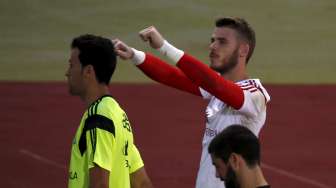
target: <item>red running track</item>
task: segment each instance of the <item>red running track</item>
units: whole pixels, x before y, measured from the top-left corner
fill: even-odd
[[[32,83],[0,82],[0,102],[1,106],[0,121],[0,146],[2,151],[0,157],[2,164],[0,187],[13,187],[17,188],[32,187],[66,187],[67,169],[71,141],[80,120],[84,107],[79,98],[68,96],[66,83]],[[335,117],[336,95],[336,85],[315,85],[311,86],[299,85],[266,85],[272,97],[268,112],[267,122],[261,133],[262,152],[264,172],[272,187],[280,187],[295,188],[299,187],[312,188],[327,188],[336,187],[336,121]],[[167,87],[153,84],[112,84],[111,92],[126,111],[132,124],[136,141],[144,159],[147,170],[155,186],[161,188],[175,187],[179,188],[193,187],[200,157],[201,143],[204,125],[204,110],[206,102],[197,97],[171,89]]]

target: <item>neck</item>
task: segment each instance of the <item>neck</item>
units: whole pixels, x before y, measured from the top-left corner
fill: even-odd
[[[92,83],[91,87],[88,87],[84,95],[80,97],[85,104],[87,108],[88,107],[95,101],[101,97],[110,93],[108,88],[109,87],[103,84],[99,84],[93,85]]]
[[[256,188],[256,187],[268,185],[259,166],[257,165],[256,167],[250,168],[246,167],[246,168],[242,173],[240,177],[237,178],[241,180],[238,181],[241,182],[241,188]]]
[[[225,79],[235,82],[236,82],[247,79],[248,77],[248,75],[246,71],[246,66],[245,61],[240,60],[238,64],[229,72],[222,75]]]

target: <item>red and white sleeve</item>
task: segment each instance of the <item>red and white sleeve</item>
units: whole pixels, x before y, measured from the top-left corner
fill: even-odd
[[[270,97],[266,90],[258,81],[253,80],[249,80],[238,84],[243,90],[244,94],[244,102],[242,106],[239,110],[243,113],[247,114],[250,116],[257,116],[261,111],[265,111],[266,109],[266,103],[270,101]]]
[[[173,46],[166,41],[165,40],[163,45],[160,49],[160,52],[166,55],[177,64],[177,65],[190,80],[195,84],[199,86],[206,91],[222,101],[236,109],[240,109],[242,107],[244,100],[243,90],[238,86],[234,83],[232,81],[226,80],[216,72],[209,68],[209,67],[198,60],[178,49]],[[204,97],[205,92],[202,92]]]
[[[194,83],[210,93],[217,98],[221,100],[230,106],[236,109],[240,109],[242,107],[244,100],[243,90],[233,82],[225,79],[216,72],[211,69],[206,65],[202,63],[188,54],[184,54],[184,56],[178,61],[177,65]]]
[[[180,69],[174,66],[170,65],[166,63],[160,59],[148,53],[146,54],[143,52],[133,49],[134,53],[133,61],[141,71],[145,74],[150,78],[158,82],[177,89],[199,96],[201,96],[198,86],[193,83]]]

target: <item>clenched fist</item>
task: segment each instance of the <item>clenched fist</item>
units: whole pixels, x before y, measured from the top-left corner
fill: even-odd
[[[118,39],[115,39],[111,41],[113,42],[115,49],[115,51],[120,58],[124,60],[128,60],[133,58],[134,54],[133,50],[127,45],[125,43]]]
[[[149,26],[151,27],[148,27],[139,32],[139,34],[142,40],[146,42],[149,41],[150,46],[155,49],[159,49],[163,44],[164,43],[164,39],[158,31],[154,26]]]

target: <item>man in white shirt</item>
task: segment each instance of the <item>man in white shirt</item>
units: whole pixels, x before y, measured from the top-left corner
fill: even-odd
[[[150,78],[164,84],[175,88],[204,98],[210,101],[206,109],[206,116],[207,120],[202,145],[202,155],[196,183],[196,188],[224,188],[223,183],[215,177],[215,169],[212,164],[211,157],[207,151],[210,141],[220,132],[229,125],[236,124],[241,124],[249,128],[257,137],[265,121],[266,117],[266,105],[270,98],[267,92],[258,79],[249,79],[246,69],[247,64],[254,50],[255,44],[255,34],[253,30],[250,26],[244,19],[231,17],[219,18],[215,23],[215,28],[211,38],[211,42],[209,47],[210,67],[167,42],[161,35],[156,28],[152,26],[145,29],[140,32],[140,36],[144,41],[148,41],[151,47],[158,50],[172,61],[176,66],[169,65],[153,55],[129,47],[124,43],[118,39],[114,40],[116,52],[122,59],[129,59]]]

